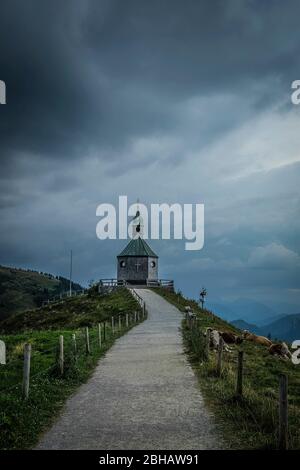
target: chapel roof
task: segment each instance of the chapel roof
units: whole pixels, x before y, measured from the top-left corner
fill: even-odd
[[[134,239],[133,240],[132,238],[128,244],[118,256],[118,257],[131,256],[152,257],[158,258],[158,257],[146,242],[145,240],[139,237]]]

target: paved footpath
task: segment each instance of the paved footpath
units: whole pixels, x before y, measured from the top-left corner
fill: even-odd
[[[152,291],[139,288],[138,292],[146,302],[148,318],[119,339],[100,361],[89,381],[81,386],[78,390],[67,402],[61,415],[53,426],[42,438],[37,449],[142,449],[146,450],[173,449],[218,449],[223,447],[223,443],[214,426],[212,417],[205,406],[193,372],[183,352],[182,341],[179,329],[182,315],[177,309]]]

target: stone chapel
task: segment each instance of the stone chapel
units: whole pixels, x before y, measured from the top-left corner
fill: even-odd
[[[128,244],[117,257],[117,281],[125,281],[130,284],[142,285],[147,283],[147,281],[158,281],[158,256],[153,251],[143,238],[143,221],[138,209],[132,221],[132,238]]]

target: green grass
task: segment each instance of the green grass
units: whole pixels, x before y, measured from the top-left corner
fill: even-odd
[[[80,320],[76,319],[75,315],[68,319],[65,317],[71,304],[77,305],[79,298],[74,303],[70,300],[65,303],[66,311],[62,309],[63,304],[59,304],[59,309],[55,310],[50,322],[41,320],[37,322],[37,330],[33,330],[33,320],[36,315],[36,311],[27,314],[23,322],[18,314],[15,326],[22,327],[23,332],[14,334],[1,334],[0,339],[4,340],[7,346],[7,352],[8,364],[0,367],[0,449],[25,449],[33,447],[37,442],[41,433],[48,428],[60,411],[65,401],[76,388],[87,380],[91,374],[98,361],[112,345],[116,338],[122,335],[134,325],[132,314],[130,326],[126,328],[125,314],[140,310],[139,306],[126,289],[119,289],[110,295],[97,298],[93,295],[83,299],[86,310],[84,314],[79,311]],[[22,393],[22,382],[23,352],[24,344],[29,342],[32,346],[30,391],[28,400],[24,400]],[[65,365],[62,377],[58,365],[58,340],[60,335],[64,336]],[[105,343],[102,335],[102,346],[100,350],[98,342],[98,332],[96,324],[107,320]],[[89,324],[91,352],[87,356],[85,342],[85,327]],[[77,347],[77,354],[75,357],[72,339],[72,333],[76,333]],[[115,335],[112,334],[110,319],[113,314],[115,318]],[[62,318],[66,319],[64,328],[53,328],[62,323]],[[45,319],[49,316],[51,311],[48,307],[45,311]],[[118,327],[119,314],[122,320],[122,325],[120,331]],[[102,306],[94,311],[94,306]],[[43,317],[42,309],[38,316]],[[41,329],[47,326],[53,329]]]
[[[41,273],[30,270],[25,270],[9,267],[0,266],[0,319],[3,319],[13,314],[29,309],[33,309],[41,306],[44,301],[67,290],[69,286],[69,281],[61,276],[56,277],[46,273]],[[80,285],[73,283],[73,289],[77,290],[82,288]]]
[[[53,303],[41,308],[27,311],[13,315],[6,319],[0,322],[0,333],[10,333],[19,332],[25,330],[33,330],[68,328],[78,328],[84,326],[90,326],[110,318],[115,315],[125,315],[125,313],[136,309],[136,302],[126,288],[118,288],[109,295],[104,295],[100,296],[95,289],[91,289],[86,295],[65,299],[59,302]]]
[[[238,346],[230,345],[231,352],[224,353],[223,369],[221,378],[216,377],[216,353],[211,350],[208,360],[205,355],[205,343],[202,332],[209,326],[222,331],[232,331],[240,335],[240,331],[207,310],[203,310],[193,301],[186,299],[179,294],[157,289],[157,292],[182,310],[189,304],[197,314],[197,327],[191,331],[183,319],[182,330],[185,348],[199,381],[199,384],[208,405],[213,411],[229,447],[251,449],[276,449],[278,440],[278,403],[279,375],[283,373],[288,376],[289,386],[289,449],[300,449],[300,397],[299,393],[300,385],[300,367],[282,359],[270,355],[267,348],[247,341]],[[235,391],[236,383],[237,355],[239,349],[244,350],[244,394],[242,399],[237,399]]]

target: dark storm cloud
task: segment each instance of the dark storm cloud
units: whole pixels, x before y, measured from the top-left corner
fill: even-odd
[[[8,89],[8,103],[1,120],[1,139],[8,156],[13,155],[15,151],[41,153],[45,156],[61,157],[66,149],[74,152],[77,145],[73,136],[78,135],[78,140],[84,144],[86,137],[85,132],[89,126],[88,110],[92,103],[91,97],[88,92],[88,79],[84,79],[76,52],[76,32],[70,23],[74,14],[71,2],[33,2],[8,1],[1,6],[0,51],[0,68]],[[79,2],[74,2],[73,6],[79,8]]]
[[[161,276],[175,277],[186,286],[191,282],[190,272],[196,289],[198,274],[205,277],[209,288],[220,295],[230,289],[243,291],[248,280],[254,295],[262,281],[275,286],[294,287],[294,269],[288,267],[292,262],[299,271],[297,254],[300,229],[296,215],[299,205],[296,179],[299,142],[298,116],[290,106],[290,84],[299,77],[298,60],[300,3],[296,1],[278,2],[227,0],[203,1],[159,0],[92,0],[38,1],[4,0],[0,8],[0,78],[7,84],[7,105],[0,107],[0,206],[2,224],[0,262],[34,267],[63,274],[68,262],[68,250],[73,247],[80,270],[80,281],[114,275],[113,260],[118,246],[113,242],[101,243],[95,239],[95,207],[100,201],[115,202],[119,194],[127,194],[134,201],[138,195],[146,201],[204,202],[206,206],[206,239],[204,251],[199,254],[184,253],[176,244],[161,245],[164,255]],[[271,256],[285,263],[285,271],[265,274]]]
[[[234,86],[242,77],[247,80],[275,73],[283,76],[295,69],[294,55],[297,51],[298,25],[297,13],[300,9],[298,2],[288,2],[284,10],[284,18],[281,4],[277,3],[246,1],[225,1],[204,2],[188,1],[183,5],[181,1],[163,2],[159,1],[143,2],[137,0],[128,2],[114,1],[106,3],[105,20],[99,21],[99,14],[103,9],[101,3],[94,2],[89,10],[85,23],[85,38],[96,53],[101,55],[106,68],[117,79],[132,79],[136,81],[142,80],[151,87],[156,85],[166,91],[188,95],[199,91],[199,87],[205,87],[205,91],[214,90],[216,86]]]
[[[223,1],[207,2],[188,1],[183,5],[181,1],[163,2],[111,1],[62,2],[12,1],[1,2],[0,50],[0,71],[7,84],[9,106],[4,110],[0,128],[3,158],[12,156],[17,151],[26,151],[53,158],[74,158],[82,155],[90,148],[119,148],[131,136],[145,132],[149,134],[169,129],[178,118],[167,107],[185,98],[228,89],[245,93],[252,80],[274,77],[286,87],[296,72],[295,68],[298,40],[298,15],[300,8],[299,2],[286,2],[283,15],[280,3]],[[278,90],[277,81],[257,96],[258,104]]]

